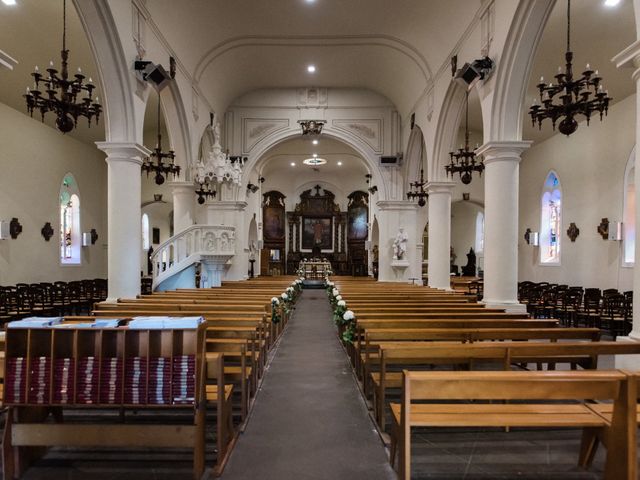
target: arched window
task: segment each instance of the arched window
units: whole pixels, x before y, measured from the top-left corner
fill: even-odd
[[[149,218],[146,213],[142,215],[142,222],[141,226],[142,230],[142,247],[144,251],[148,251],[150,246],[149,227]]]
[[[77,184],[73,175],[69,173],[65,175],[62,182],[59,199],[60,211],[60,260],[62,264],[77,265],[81,264],[81,239],[80,214],[80,196]]]
[[[625,170],[624,187],[623,216],[623,225],[624,229],[623,240],[623,266],[633,266],[635,259],[636,214],[635,167],[635,147],[630,156]]]
[[[476,218],[475,241],[475,249],[476,253],[482,253],[484,250],[484,216],[483,212],[478,212]]]
[[[552,171],[548,175],[544,184],[541,202],[540,250],[540,261],[544,264],[560,264],[560,259],[561,238],[562,220],[562,192],[560,182],[556,173]]]

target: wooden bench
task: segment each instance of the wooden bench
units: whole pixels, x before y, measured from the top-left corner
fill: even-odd
[[[517,427],[610,429],[605,470],[605,480],[635,480],[637,471],[635,399],[637,395],[635,378],[618,371],[560,372],[412,372],[404,370],[402,381],[402,404],[392,404],[393,422],[392,463],[397,446],[400,453],[399,480],[409,480],[411,476],[411,427]],[[584,403],[584,399],[613,400],[613,417],[610,424]],[[517,400],[518,404],[480,403],[476,401]],[[548,400],[573,402],[548,404],[540,403]],[[426,404],[414,403],[426,400],[438,402]],[[474,401],[474,403],[458,403],[461,401]]]

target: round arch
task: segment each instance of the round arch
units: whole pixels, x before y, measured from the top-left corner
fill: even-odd
[[[407,163],[406,176],[404,183],[404,191],[408,192],[410,188],[409,183],[419,178],[420,169],[423,168],[425,157],[427,156],[425,140],[421,127],[416,124],[414,124],[409,136],[405,157]],[[431,178],[429,172],[429,163],[427,158],[426,173],[425,171],[427,179]]]
[[[336,129],[326,128],[321,135],[338,140],[346,144],[358,152],[363,159],[372,175],[372,180],[378,187],[378,200],[385,200],[389,199],[389,191],[387,177],[383,172],[379,164],[379,156],[369,147],[362,142]],[[301,136],[299,128],[289,128],[282,131],[277,131],[265,137],[252,148],[248,153],[248,160],[245,165],[242,178],[242,184],[246,185],[249,181],[250,176],[253,171],[260,168],[261,164],[264,160],[265,153],[270,149],[290,139]],[[238,189],[240,195],[246,195],[246,189]]]

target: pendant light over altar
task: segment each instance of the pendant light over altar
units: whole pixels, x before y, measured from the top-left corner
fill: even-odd
[[[601,119],[607,114],[609,104],[612,100],[602,85],[602,80],[597,70],[593,71],[588,63],[579,78],[573,79],[573,53],[570,47],[570,0],[567,0],[567,50],[565,54],[565,72],[558,66],[558,72],[555,76],[556,83],[551,82],[547,85],[542,76],[537,86],[540,97],[540,103],[535,99],[529,111],[533,124],[541,128],[544,119],[551,119],[554,130],[559,119],[558,131],[568,136],[577,130],[578,124],[575,118],[579,114],[585,116],[588,124],[592,115],[598,113]]]
[[[77,126],[78,117],[86,117],[90,127],[93,117],[97,125],[102,108],[97,97],[93,98],[94,85],[91,78],[85,83],[85,77],[79,67],[73,79],[69,79],[68,65],[69,51],[66,47],[66,0],[63,0],[63,32],[61,56],[61,67],[60,71],[54,68],[53,60],[49,62],[49,66],[46,70],[47,74],[41,73],[37,65],[31,75],[34,79],[34,90],[27,87],[25,97],[28,112],[32,117],[35,110],[39,110],[43,122],[46,112],[54,112],[56,116],[56,126],[62,133],[68,133]],[[83,92],[85,95],[82,99]]]

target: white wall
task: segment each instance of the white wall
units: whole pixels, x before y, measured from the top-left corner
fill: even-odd
[[[622,221],[623,189],[625,167],[634,145],[635,109],[635,94],[613,105],[602,123],[595,117],[588,128],[583,121],[573,136],[556,135],[524,152],[520,169],[519,280],[544,281],[589,287],[612,288],[629,291],[632,287],[632,268],[621,267],[622,242],[604,241],[597,231],[597,226],[605,216],[611,221]],[[539,248],[526,245],[523,236],[527,227],[536,232],[540,230],[541,201],[540,197],[545,179],[551,169],[557,172],[562,186],[561,264],[557,266],[540,266],[539,261]],[[566,232],[571,222],[575,222],[580,231],[575,243],[570,242]]]
[[[4,221],[17,216],[24,229],[17,239],[0,240],[0,285],[11,285],[19,282],[64,281],[89,278],[106,277],[106,245],[107,237],[106,214],[106,164],[103,153],[94,146],[83,143],[59,132],[5,105],[0,103],[0,217]],[[95,227],[99,237],[95,245],[82,248],[82,264],[78,266],[61,266],[59,258],[59,193],[62,180],[67,171],[73,174],[79,186],[81,209],[81,229],[84,233]],[[50,222],[54,230],[54,235],[47,243],[39,232],[46,222]]]

